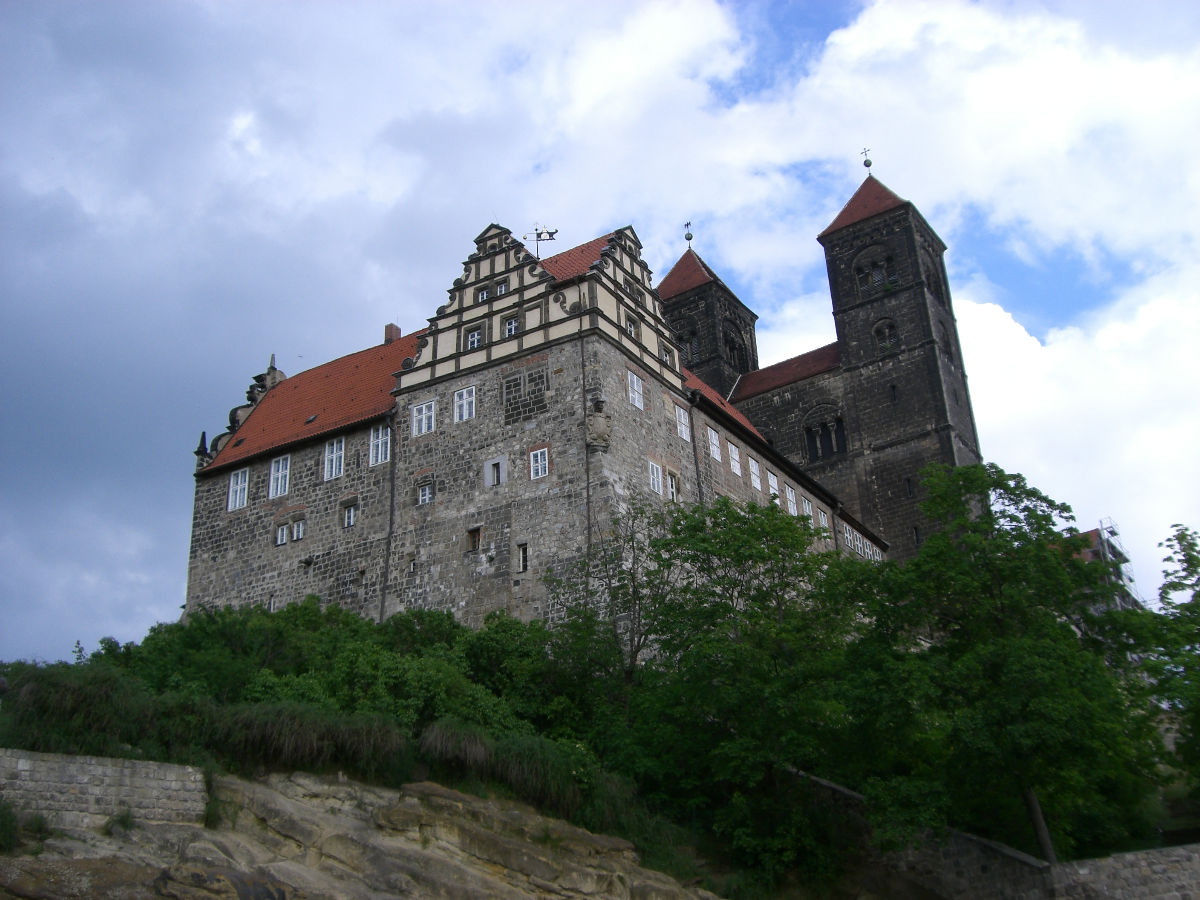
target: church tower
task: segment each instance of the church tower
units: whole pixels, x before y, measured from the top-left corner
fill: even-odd
[[[900,198],[870,174],[853,197],[818,238],[826,253],[847,419],[854,419],[854,439],[837,471],[829,471],[830,488],[852,477],[863,520],[891,542],[893,559],[914,554],[928,530],[918,509],[920,469],[932,462],[962,465],[980,462],[979,446],[943,260],[945,246],[912,204]]]
[[[683,364],[723,396],[727,396],[740,376],[759,367],[755,331],[756,314],[741,302],[690,246],[657,287],[664,315],[681,349]]]

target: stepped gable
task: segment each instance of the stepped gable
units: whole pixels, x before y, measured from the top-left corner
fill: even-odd
[[[598,261],[602,252],[608,245],[615,233],[611,232],[573,248],[540,261],[540,266],[558,282],[567,281],[584,275],[594,263]]]
[[[684,384],[687,389],[699,391],[703,397],[744,428],[759,439],[765,441],[763,436],[743,413],[726,400],[714,389],[686,368],[681,368],[684,379]]]
[[[818,236],[818,240],[835,231],[908,203],[869,174],[863,183],[831,223]]]
[[[839,364],[839,345],[835,342],[762,369],[747,373],[741,377],[735,386],[730,398],[733,404],[769,391],[837,368]]]
[[[723,284],[720,279],[695,251],[689,247],[671,269],[657,288],[660,299],[664,300],[677,296],[703,284],[712,283]]]
[[[304,441],[384,415],[394,408],[395,400],[391,393],[395,385],[394,373],[400,370],[405,359],[416,355],[422,330],[340,358],[284,379],[269,390],[208,466],[201,470],[201,474],[224,468],[266,452]]]

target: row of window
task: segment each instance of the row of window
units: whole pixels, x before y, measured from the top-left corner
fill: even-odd
[[[415,437],[436,431],[436,409],[437,401],[433,399],[419,404],[414,404],[411,408],[411,433]],[[453,407],[454,422],[458,423],[475,418],[476,412],[476,387],[473,385],[454,392]]]
[[[306,519],[299,519],[292,522],[277,525],[275,531],[275,546],[281,546],[291,542],[298,542],[304,538],[306,530]],[[357,504],[352,504],[342,507],[342,523],[344,528],[349,528],[354,526],[358,520],[359,508]]]
[[[495,487],[508,481],[508,464],[507,457],[499,457],[488,461],[484,464],[483,479],[486,487]],[[529,477],[531,481],[547,477],[550,471],[549,447],[542,447],[529,452]],[[430,482],[419,485],[416,492],[416,505],[420,506],[432,503],[434,496],[434,485]]]
[[[286,454],[271,460],[268,488],[268,498],[275,498],[287,495],[290,487],[291,454]],[[324,462],[323,475],[325,482],[336,479],[344,475],[345,448],[345,436],[339,436],[326,442],[324,450]],[[375,466],[390,460],[391,433],[389,425],[381,424],[371,428],[369,446],[369,466]],[[248,501],[249,468],[235,470],[230,476],[227,503],[227,509],[231,511],[245,507]]]
[[[462,346],[464,351],[476,350],[484,345],[486,337],[486,323],[479,323],[465,327],[462,338]],[[504,319],[503,333],[505,338],[513,337],[521,332],[521,324],[519,315],[514,314]]]

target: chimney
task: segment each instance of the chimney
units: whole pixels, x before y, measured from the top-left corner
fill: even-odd
[[[385,324],[384,335],[384,344],[389,344],[401,338],[402,334],[400,327],[391,323]]]

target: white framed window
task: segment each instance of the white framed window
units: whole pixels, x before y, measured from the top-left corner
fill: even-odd
[[[640,330],[640,326],[636,317],[627,313],[625,321],[625,330],[628,336],[637,340]]]
[[[739,448],[735,445],[731,443],[727,443],[729,458],[730,468],[733,474],[741,477],[742,471]]]
[[[291,530],[291,539],[293,542],[298,541],[303,539],[305,534],[305,520],[301,519],[292,523]]]
[[[269,491],[269,497],[273,498],[288,494],[289,480],[290,454],[273,459],[271,465]]]
[[[412,433],[414,437],[435,431],[435,414],[436,400],[431,400],[425,403],[412,406]]]
[[[798,516],[797,496],[795,491],[791,485],[785,484],[784,488],[788,513],[794,516]]]
[[[500,296],[508,292],[508,284],[507,280],[501,280],[495,284],[495,292],[496,296]]]
[[[644,409],[644,383],[640,376],[631,371],[627,371],[628,397],[630,403],[639,409]]]
[[[529,561],[529,553],[527,544],[522,543],[517,545],[516,564],[516,572],[524,572],[528,571]]]
[[[856,551],[862,556],[864,552],[864,542],[861,534],[854,532],[854,543]]]
[[[802,506],[804,514],[812,519],[813,509],[811,501],[806,497],[802,497]],[[822,524],[825,524],[824,519],[824,512],[821,513],[822,520]]]
[[[773,502],[778,502],[779,492],[778,476],[768,470],[767,474],[768,490],[772,497]]]
[[[489,287],[482,287],[477,290],[475,298],[476,303],[482,303],[488,300],[490,295]]]
[[[827,513],[822,509],[818,509],[818,515],[819,523],[822,528],[829,528],[829,521]]]
[[[475,403],[476,389],[473,385],[459,390],[454,393],[454,419],[456,423],[475,418]]]
[[[519,318],[515,316],[506,318],[504,326],[504,333],[506,337],[512,337],[519,333],[520,329],[520,323]]]
[[[668,499],[673,502],[679,501],[679,477],[676,473],[668,471],[666,478],[666,494]]]
[[[390,427],[386,423],[372,427],[370,434],[369,465],[374,466],[386,462],[390,459]]]
[[[275,543],[278,546],[288,543],[290,529],[287,524],[276,526]]]
[[[752,487],[756,490],[762,491],[761,472],[758,461],[752,457],[748,457],[748,462]]]
[[[660,358],[667,367],[673,369],[675,368],[675,355],[672,349],[665,345],[660,346]]]
[[[852,547],[854,539],[854,530],[847,524],[843,523],[843,528],[845,541],[848,547]]]
[[[678,436],[685,441],[690,442],[690,419],[688,410],[678,405],[675,405],[675,413],[677,432]]]
[[[343,474],[344,454],[344,436],[335,438],[327,442],[325,446],[324,467],[324,480],[328,481],[339,477]]]
[[[417,505],[426,505],[431,503],[433,498],[433,487],[430,483],[418,486],[417,497]]]
[[[661,465],[653,461],[649,461],[649,482],[650,490],[661,495],[663,492],[663,473]]]
[[[467,331],[465,339],[465,349],[470,350],[477,349],[482,345],[483,331],[481,327],[477,327]]]
[[[542,478],[548,475],[548,448],[542,448],[537,450],[532,451],[529,456],[530,466],[530,476],[531,480]]]
[[[356,503],[343,507],[343,525],[347,528],[352,527],[356,524],[358,517],[358,507]]]
[[[229,511],[245,507],[247,503],[248,481],[248,469],[244,468],[232,472],[230,476],[227,507]]]
[[[710,426],[706,426],[710,456],[719,462],[722,458],[721,454],[720,439],[718,432]]]

